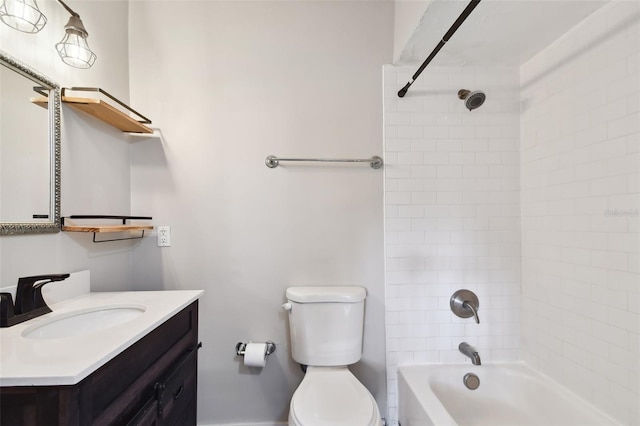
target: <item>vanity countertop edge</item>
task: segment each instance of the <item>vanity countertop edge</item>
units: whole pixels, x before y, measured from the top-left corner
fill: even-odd
[[[50,306],[53,312],[11,327],[0,329],[0,386],[44,386],[73,385],[78,383],[173,316],[198,299],[204,292],[200,290],[168,290],[157,291],[95,292],[82,295]],[[31,339],[23,337],[22,333],[28,328],[47,323],[56,317],[63,317],[77,311],[113,306],[131,304],[144,305],[146,309],[143,315],[130,321],[97,332],[71,337],[51,339]]]

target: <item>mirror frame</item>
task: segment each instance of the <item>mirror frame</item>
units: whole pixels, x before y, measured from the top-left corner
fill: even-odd
[[[50,204],[49,215],[54,218],[48,222],[0,222],[0,235],[30,234],[45,233],[56,233],[61,231],[60,210],[61,162],[61,132],[60,128],[61,114],[61,92],[60,87],[57,83],[23,63],[0,50],[0,66],[4,66],[20,74],[36,83],[49,89],[49,128],[48,135],[50,163]]]

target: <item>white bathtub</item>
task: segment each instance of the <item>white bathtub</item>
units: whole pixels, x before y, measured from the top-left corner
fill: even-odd
[[[572,393],[521,363],[507,364],[491,364],[476,366],[469,364],[442,364],[399,366],[398,371],[398,416],[400,426],[443,426],[447,425],[536,426],[562,426],[615,425],[619,424]],[[473,372],[480,378],[480,386],[475,390],[468,390],[463,383],[464,374]]]

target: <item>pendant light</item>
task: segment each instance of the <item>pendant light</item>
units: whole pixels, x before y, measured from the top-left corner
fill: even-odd
[[[45,26],[47,19],[39,9],[35,0],[3,0],[0,4],[0,20],[7,25],[19,31],[27,33],[37,33]]]
[[[63,62],[71,66],[78,68],[89,68],[94,64],[97,57],[95,53],[90,48],[87,41],[88,34],[78,14],[72,10],[61,0],[56,0],[72,15],[65,26],[65,34],[62,40],[55,47]]]
[[[90,48],[87,41],[88,34],[79,15],[70,8],[61,0],[57,0],[71,16],[65,27],[65,34],[62,40],[55,45],[57,51],[63,62],[71,66],[84,69],[89,68],[95,63],[97,56]],[[47,19],[39,9],[35,0],[0,0],[0,20],[8,26],[25,33],[37,33],[45,26]]]

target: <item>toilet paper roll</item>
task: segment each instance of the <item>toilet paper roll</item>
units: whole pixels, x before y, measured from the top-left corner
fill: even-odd
[[[267,353],[267,347],[266,343],[247,343],[244,353],[244,365],[251,367],[264,367],[266,363]]]

